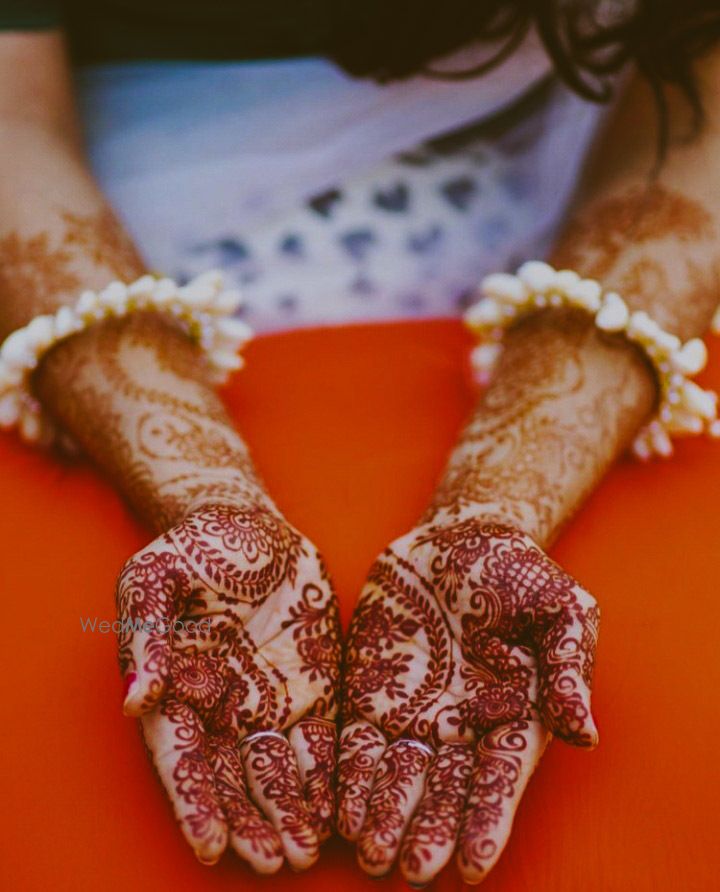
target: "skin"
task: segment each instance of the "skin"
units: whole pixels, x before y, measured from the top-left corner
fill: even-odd
[[[546,310],[509,331],[501,366],[460,436],[428,509],[415,528],[389,546],[371,569],[348,636],[336,818],[341,834],[358,842],[359,865],[374,876],[398,867],[416,885],[430,881],[454,855],[467,882],[482,881],[503,850],[523,791],[551,735],[588,748],[597,740],[589,699],[599,609],[590,595],[543,552],[648,417],[656,399],[654,379],[642,356],[620,338],[600,334],[579,314]],[[149,314],[99,325],[53,348],[39,367],[33,385],[44,406],[115,485],[158,538],[126,563],[116,589],[120,618],[142,622],[119,636],[126,713],[140,717],[146,743],[190,845],[202,861],[214,862],[228,845],[260,872],[272,872],[286,859],[296,869],[310,866],[333,821],[334,724],[339,698],[339,630],[334,596],[315,548],[283,518],[253,468],[247,448],[209,383],[200,353],[164,320]],[[700,138],[676,141],[657,181],[648,182],[655,159],[654,111],[646,86],[632,83],[599,146],[553,261],[595,276],[684,338],[704,332],[717,301],[717,237],[720,214],[720,101],[706,87],[708,122]],[[102,198],[82,158],[59,34],[0,36],[0,220],[0,336],[77,297],[77,290],[140,275],[146,268]],[[699,68],[703,86],[718,82],[720,55],[712,53]],[[682,105],[671,95],[673,118],[681,132],[685,122]],[[158,623],[177,621],[170,634],[158,631]],[[256,730],[277,732],[246,740]]]

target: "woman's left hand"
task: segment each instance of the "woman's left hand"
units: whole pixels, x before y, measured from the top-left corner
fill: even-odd
[[[347,840],[357,840],[360,865],[373,876],[389,872],[397,856],[405,879],[414,884],[426,884],[445,866],[455,850],[462,877],[469,882],[480,882],[495,863],[507,841],[519,799],[552,733],[575,745],[593,747],[598,738],[590,710],[590,686],[599,617],[596,601],[525,534],[518,530],[472,517],[456,522],[421,527],[393,543],[374,564],[352,621],[347,650],[343,728],[338,773],[338,827]]]

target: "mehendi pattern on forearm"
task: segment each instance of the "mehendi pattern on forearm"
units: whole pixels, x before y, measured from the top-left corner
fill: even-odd
[[[663,327],[684,339],[705,333],[720,297],[720,251],[718,247],[718,225],[713,215],[698,201],[657,181],[647,184],[638,184],[592,203],[569,221],[552,255],[554,266],[574,269],[618,291],[632,309],[644,309]]]
[[[548,544],[617,455],[628,446],[637,429],[652,410],[655,398],[654,383],[640,354],[612,338],[600,336],[581,312],[553,311],[526,318],[510,332],[493,379],[455,448],[424,520],[483,515],[527,530],[542,546]]]
[[[98,325],[50,351],[36,375],[36,390],[61,427],[71,433],[81,448],[105,470],[144,520],[158,530],[167,529],[192,507],[205,501],[263,502],[271,504],[254,469],[247,447],[232,427],[221,401],[207,382],[201,355],[183,334],[158,317],[148,314]]]
[[[157,530],[167,529],[194,506],[211,501],[270,502],[255,472],[245,444],[232,427],[224,407],[209,383],[201,353],[168,321],[149,313],[126,319],[105,321],[59,344],[46,355],[34,377],[35,391],[45,408],[75,443],[109,475],[145,522]],[[4,300],[0,331],[26,324],[34,315],[76,300],[81,289],[103,286],[113,279],[132,280],[144,271],[143,262],[112,212],[106,206],[90,215],[59,210],[51,230],[28,235],[11,232],[0,237],[0,292]]]
[[[132,281],[145,271],[145,265],[117,218],[106,205],[96,212],[83,214],[60,210],[54,229],[28,234],[11,231],[0,235],[0,294],[3,306],[0,316],[0,338],[26,324],[36,315],[54,311],[64,303],[74,303],[82,289],[103,287],[113,280]]]
[[[529,532],[541,545],[549,544],[652,412],[656,395],[653,374],[639,352],[619,336],[600,334],[580,311],[546,310],[523,320],[510,330],[492,380],[454,450],[424,520],[480,515],[513,524]],[[711,214],[700,203],[657,183],[636,185],[589,206],[569,224],[552,257],[555,266],[574,269],[618,290],[633,309],[645,309],[661,324],[685,338],[705,333],[720,295],[720,254],[716,247],[717,226]]]

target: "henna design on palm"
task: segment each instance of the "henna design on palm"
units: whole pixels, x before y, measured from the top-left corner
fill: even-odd
[[[297,870],[310,866],[333,826],[337,696],[339,682],[340,636],[337,604],[323,565],[313,546],[264,502],[244,506],[216,505],[199,509],[126,562],[118,581],[117,604],[122,627],[119,639],[120,665],[128,687],[124,708],[127,714],[140,717],[145,741],[188,841],[202,862],[215,863],[228,844],[258,872],[273,873],[285,859]]]
[[[478,883],[494,865],[508,838],[517,804],[551,733],[578,746],[592,747],[598,740],[590,709],[590,687],[599,616],[596,601],[525,534],[511,527],[471,518],[444,525],[427,525],[394,542],[374,564],[351,623],[346,658],[344,711],[346,723],[342,733],[338,771],[338,828],[344,837],[358,842],[358,859],[368,874],[387,874],[396,859],[409,882],[424,884],[434,877],[455,852],[464,880]],[[421,741],[435,749],[433,757],[406,742]]]

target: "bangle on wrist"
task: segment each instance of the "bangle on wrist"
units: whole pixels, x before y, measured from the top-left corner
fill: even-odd
[[[216,271],[208,271],[181,287],[172,279],[145,275],[129,285],[115,280],[100,292],[84,291],[74,306],[63,306],[56,313],[37,316],[28,325],[9,334],[0,348],[0,429],[18,428],[23,440],[49,445],[58,433],[49,419],[43,415],[39,401],[33,396],[30,385],[31,375],[46,352],[57,343],[107,318],[120,318],[139,311],[157,311],[173,319],[206,354],[214,382],[222,383],[232,371],[239,369],[243,362],[237,351],[252,337],[252,330],[244,323],[232,317],[243,300],[237,291],[224,289],[222,275]]]
[[[522,265],[516,274],[497,273],[484,278],[481,287],[484,297],[467,311],[464,322],[482,343],[473,350],[472,362],[479,383],[486,384],[502,348],[501,343],[505,330],[521,318],[540,309],[550,307],[573,307],[588,312],[599,330],[622,335],[641,348],[655,371],[659,392],[657,415],[639,432],[631,446],[636,457],[645,460],[654,455],[669,457],[673,452],[671,436],[703,434],[720,438],[720,422],[717,416],[717,393],[703,389],[690,379],[703,369],[707,360],[707,351],[702,339],[694,338],[683,344],[676,336],[665,331],[644,311],[632,312],[617,292],[604,292],[598,281],[582,278],[572,270],[556,270],[545,262],[531,261]],[[713,331],[720,334],[720,310],[713,321]]]

